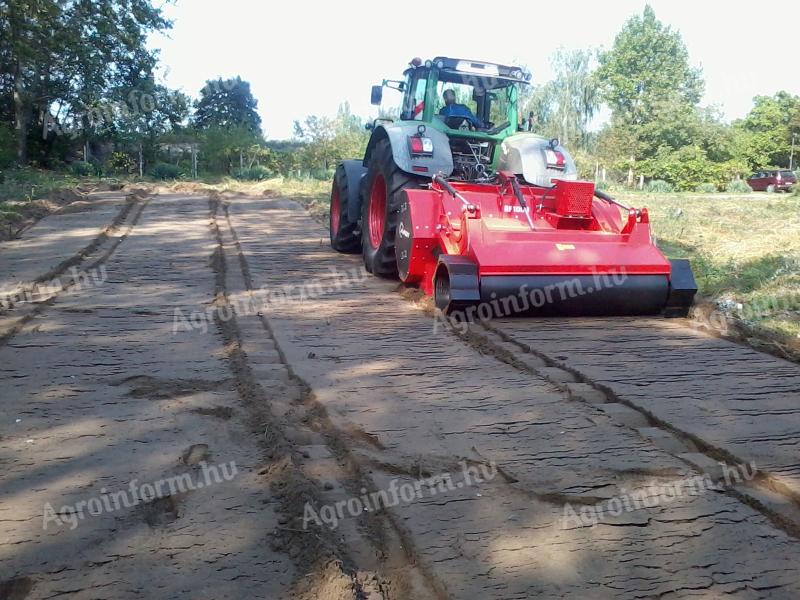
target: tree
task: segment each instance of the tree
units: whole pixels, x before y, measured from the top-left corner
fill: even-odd
[[[360,119],[352,113],[348,102],[344,102],[339,108],[336,118],[321,117],[313,115],[306,117],[303,122],[295,121],[294,126],[294,137],[305,144],[303,161],[307,169],[331,169],[341,160],[349,158],[362,157],[369,137]]]
[[[135,151],[138,155],[139,168],[143,171],[146,164],[156,159],[159,138],[167,133],[180,134],[189,115],[190,99],[182,92],[174,91],[155,83],[152,78],[142,82],[134,88],[122,88],[114,95],[122,100],[110,105],[118,109],[110,112],[111,118],[99,126],[97,133],[102,136],[113,140],[121,147]]]
[[[704,86],[699,70],[690,66],[686,47],[679,33],[658,20],[652,8],[647,4],[642,14],[631,17],[617,36],[611,49],[600,54],[600,68],[595,72],[602,98],[612,109],[611,123],[599,137],[609,146],[605,149],[615,167],[628,169],[628,183],[632,185],[638,160],[650,161],[644,168],[652,172],[654,164],[667,164],[666,157],[684,148],[690,148],[681,155],[707,160],[706,151],[699,139],[701,131],[714,129],[697,108]]]
[[[526,119],[529,113],[533,112],[536,132],[551,137],[558,137],[563,144],[585,149],[588,144],[589,136],[588,127],[600,104],[597,82],[592,69],[595,52],[591,50],[566,50],[562,48],[557,50],[550,59],[555,75],[553,80],[527,91],[522,96],[520,104],[522,118]]]
[[[252,94],[249,82],[237,78],[224,80],[220,79],[207,81],[205,86],[200,93],[200,98],[195,106],[194,124],[198,129],[221,128],[225,129],[242,128],[249,132],[254,137],[262,138],[261,119],[257,111],[258,102]]]
[[[11,109],[15,132],[17,162],[25,164],[28,158],[28,142],[38,140],[35,134],[40,115],[49,114],[53,106],[76,119],[88,121],[88,116],[81,114],[82,107],[98,102],[113,87],[133,84],[151,74],[156,61],[155,52],[147,49],[146,44],[149,32],[167,29],[171,24],[164,19],[160,9],[152,6],[151,0],[97,0],[90,2],[79,0],[8,0],[0,5],[0,94]]]
[[[255,137],[252,131],[243,126],[221,127],[216,126],[196,131],[201,142],[201,150],[200,154],[204,167],[212,172],[221,173],[230,173],[236,168],[249,168],[259,155],[264,143],[263,138]]]
[[[618,120],[629,125],[638,125],[649,121],[656,105],[664,99],[672,96],[688,105],[696,105],[701,98],[704,86],[699,70],[689,65],[688,52],[679,32],[673,30],[658,20],[652,8],[647,4],[642,15],[632,16],[616,37],[612,49],[600,54],[600,67],[596,74],[602,91],[602,98],[611,108]]]
[[[792,135],[800,135],[800,97],[781,91],[772,96],[758,96],[754,98],[754,106],[745,118],[734,123],[735,151],[738,157],[746,162],[754,169],[776,166],[788,167]]]

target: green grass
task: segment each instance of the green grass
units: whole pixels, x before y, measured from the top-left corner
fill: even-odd
[[[784,194],[751,194],[735,197],[725,194],[698,195],[688,193],[655,195],[639,194],[618,194],[619,198],[637,207],[646,207],[650,210],[652,228],[659,245],[668,256],[690,258],[702,295],[739,317],[751,328],[786,338],[800,338],[800,196]]]
[[[67,173],[30,168],[5,170],[0,185],[0,237],[12,235],[29,220],[39,218],[48,213],[50,209],[34,201],[46,198],[56,190],[74,188],[80,185],[95,183],[99,181],[96,177],[82,177]]]
[[[88,181],[97,181],[96,178],[77,177],[71,174],[30,168],[4,171],[4,182],[0,184],[0,202],[17,201],[30,201],[44,197],[54,189],[74,187]]]

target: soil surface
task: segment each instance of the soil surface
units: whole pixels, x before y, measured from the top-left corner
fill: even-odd
[[[694,330],[687,321],[652,319],[506,319],[456,328],[439,317],[419,293],[364,273],[360,257],[332,253],[325,229],[291,199],[218,195],[107,192],[87,195],[85,210],[46,217],[16,240],[0,244],[0,589],[0,600],[67,598],[282,598],[319,599],[572,598],[800,598],[800,366]]]

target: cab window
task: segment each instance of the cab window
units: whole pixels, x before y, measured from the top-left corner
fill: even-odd
[[[477,104],[474,99],[474,87],[470,85],[461,83],[453,83],[440,81],[437,83],[436,98],[434,109],[434,114],[439,114],[441,110],[445,105],[444,94],[445,90],[452,90],[455,95],[455,103],[464,105],[475,114],[477,114]]]
[[[426,76],[419,76],[411,78],[409,92],[406,98],[406,104],[403,111],[403,119],[408,120],[422,120],[424,108],[427,83]]]

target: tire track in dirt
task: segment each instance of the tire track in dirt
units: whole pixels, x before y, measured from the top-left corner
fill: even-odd
[[[620,425],[641,434],[644,439],[654,439],[654,429],[663,432],[664,436],[654,441],[665,451],[694,468],[706,473],[724,485],[723,468],[735,469],[737,465],[745,465],[746,461],[664,421],[641,407],[617,395],[611,387],[595,382],[576,369],[518,340],[488,322],[470,323],[467,333],[453,328],[453,332],[483,353],[494,355],[500,360],[522,371],[544,378],[567,394],[571,399],[592,404],[624,406],[642,416],[645,426],[637,419],[631,419],[628,411],[616,412]],[[800,540],[800,496],[769,473],[758,470],[752,480],[738,482],[735,487],[722,487],[722,492],[758,510],[777,527]],[[436,310],[425,300],[423,309],[434,315]],[[588,393],[582,386],[589,386],[595,393]]]
[[[482,353],[489,354],[519,370],[544,378],[564,392],[572,399],[592,404],[616,404],[627,408],[642,416],[645,424],[634,418],[626,411],[613,411],[611,415],[619,417],[620,425],[635,431],[685,463],[721,481],[723,465],[730,469],[747,464],[748,460],[683,428],[616,392],[611,384],[598,382],[582,370],[571,365],[563,356],[557,357],[536,347],[524,337],[515,336],[514,332],[525,326],[506,321],[499,325],[484,321],[471,324],[465,333],[451,326],[452,332]],[[759,468],[753,479],[725,489],[725,493],[759,511],[777,527],[800,540],[800,489],[794,489],[774,474]],[[401,285],[396,289],[404,299],[415,303],[433,318],[439,318],[443,324],[449,322],[434,307],[432,301],[418,290]],[[746,348],[734,340],[730,340],[736,346]],[[522,320],[524,324],[531,325],[531,320]]]
[[[577,398],[582,400],[580,390],[576,393],[567,375],[566,382],[563,374],[571,374],[579,384],[591,387],[596,393],[591,398],[590,403],[605,403],[622,405],[641,415],[646,424],[643,428],[624,421],[621,424],[637,431],[646,430],[642,437],[652,438],[655,428],[665,435],[658,441],[677,458],[719,479],[722,469],[749,463],[747,457],[735,454],[731,450],[702,437],[632,400],[615,390],[613,383],[597,382],[582,369],[537,348],[513,333],[515,325],[506,323],[499,325],[488,322],[470,325],[470,334],[478,338],[494,351],[502,351],[503,347],[513,346],[516,356],[536,357],[545,368],[525,366],[529,371],[545,377]],[[757,465],[758,471],[753,479],[726,489],[726,493],[762,512],[775,526],[800,539],[800,491],[789,486],[783,479]],[[552,375],[554,371],[563,373],[561,377]]]
[[[214,277],[207,264],[214,243],[209,235],[207,200],[170,195],[150,204],[133,232],[107,261],[108,281],[59,298],[54,307],[0,350],[1,392],[6,417],[0,425],[0,462],[3,468],[0,496],[0,585],[22,594],[27,580],[36,584],[28,598],[65,597],[87,599],[145,596],[155,598],[289,597],[289,585],[295,572],[289,558],[269,549],[265,537],[278,523],[274,501],[258,475],[261,454],[246,424],[214,326],[175,333],[174,310],[204,310],[213,297]],[[139,498],[96,516],[84,514],[73,533],[70,524],[42,526],[42,505],[51,501],[59,515],[76,516],[69,507],[100,492],[127,490],[133,482],[155,484],[158,499]],[[156,483],[174,479],[187,482],[160,487]]]
[[[138,223],[144,211],[152,199],[150,196],[142,196],[137,190],[126,197],[126,202],[112,222],[91,242],[76,254],[64,260],[48,272],[37,277],[30,286],[23,287],[19,291],[30,292],[36,284],[50,281],[65,274],[69,268],[81,266],[99,252],[99,256],[86,264],[86,271],[100,267],[114,254],[119,246],[127,239]],[[5,330],[0,333],[0,347],[9,343],[24,327],[54,304],[59,295],[67,291],[78,282],[71,278],[63,284],[62,288],[47,298],[31,306],[26,305],[21,308],[23,314],[18,318],[4,325]],[[121,235],[115,236],[127,223],[127,227]],[[132,215],[130,222],[127,220]],[[13,307],[9,312],[13,313]]]
[[[391,508],[414,542],[414,555],[457,597],[523,598],[528,597],[658,597],[685,593],[734,594],[743,597],[792,597],[797,583],[783,558],[796,555],[798,544],[734,497],[713,493],[687,497],[672,505],[630,513],[595,526],[564,529],[558,525],[565,504],[589,505],[643,484],[646,477],[669,481],[694,470],[600,409],[573,401],[580,393],[589,397],[593,389],[570,388],[570,395],[504,363],[518,358],[518,349],[508,349],[503,362],[493,353],[453,339],[447,331],[431,338],[431,320],[397,300],[389,283],[372,278],[363,285],[332,293],[303,305],[280,304],[269,310],[271,324],[295,369],[311,384],[341,432],[360,427],[362,436],[347,440],[351,453],[374,468],[370,474],[380,487],[398,474],[430,473],[472,453],[498,463],[508,475],[488,486]],[[289,202],[244,200],[233,207],[251,270],[261,283],[278,286],[295,278],[323,280],[332,266],[356,261],[330,253],[322,232]]]
[[[293,597],[300,599],[324,598],[332,600],[447,598],[446,593],[430,575],[416,572],[411,542],[390,524],[388,514],[372,513],[361,531],[349,530],[349,544],[333,530],[312,523],[306,528],[304,508],[309,505],[317,509],[331,502],[330,481],[321,486],[312,473],[320,457],[311,455],[304,430],[319,438],[338,464],[336,471],[338,482],[352,498],[375,491],[373,483],[350,452],[344,435],[333,426],[324,408],[315,398],[309,385],[295,374],[274,337],[269,321],[262,313],[257,316],[262,332],[273,344],[281,365],[286,369],[293,396],[289,399],[290,409],[280,417],[271,409],[278,403],[259,382],[244,346],[242,331],[229,295],[225,248],[230,245],[235,250],[246,293],[252,294],[254,288],[247,261],[229,216],[227,206],[215,193],[209,200],[212,229],[217,245],[210,262],[216,279],[215,307],[227,311],[230,318],[222,318],[216,312],[215,323],[225,342],[225,355],[235,379],[235,387],[248,412],[254,429],[265,429],[263,447],[268,464],[262,472],[274,495],[279,499],[283,525],[274,536],[275,549],[287,553],[297,565],[298,578]],[[226,232],[219,227],[219,211],[224,212]],[[379,557],[377,561],[363,560],[373,553]],[[226,242],[226,234],[231,236],[231,243]]]

